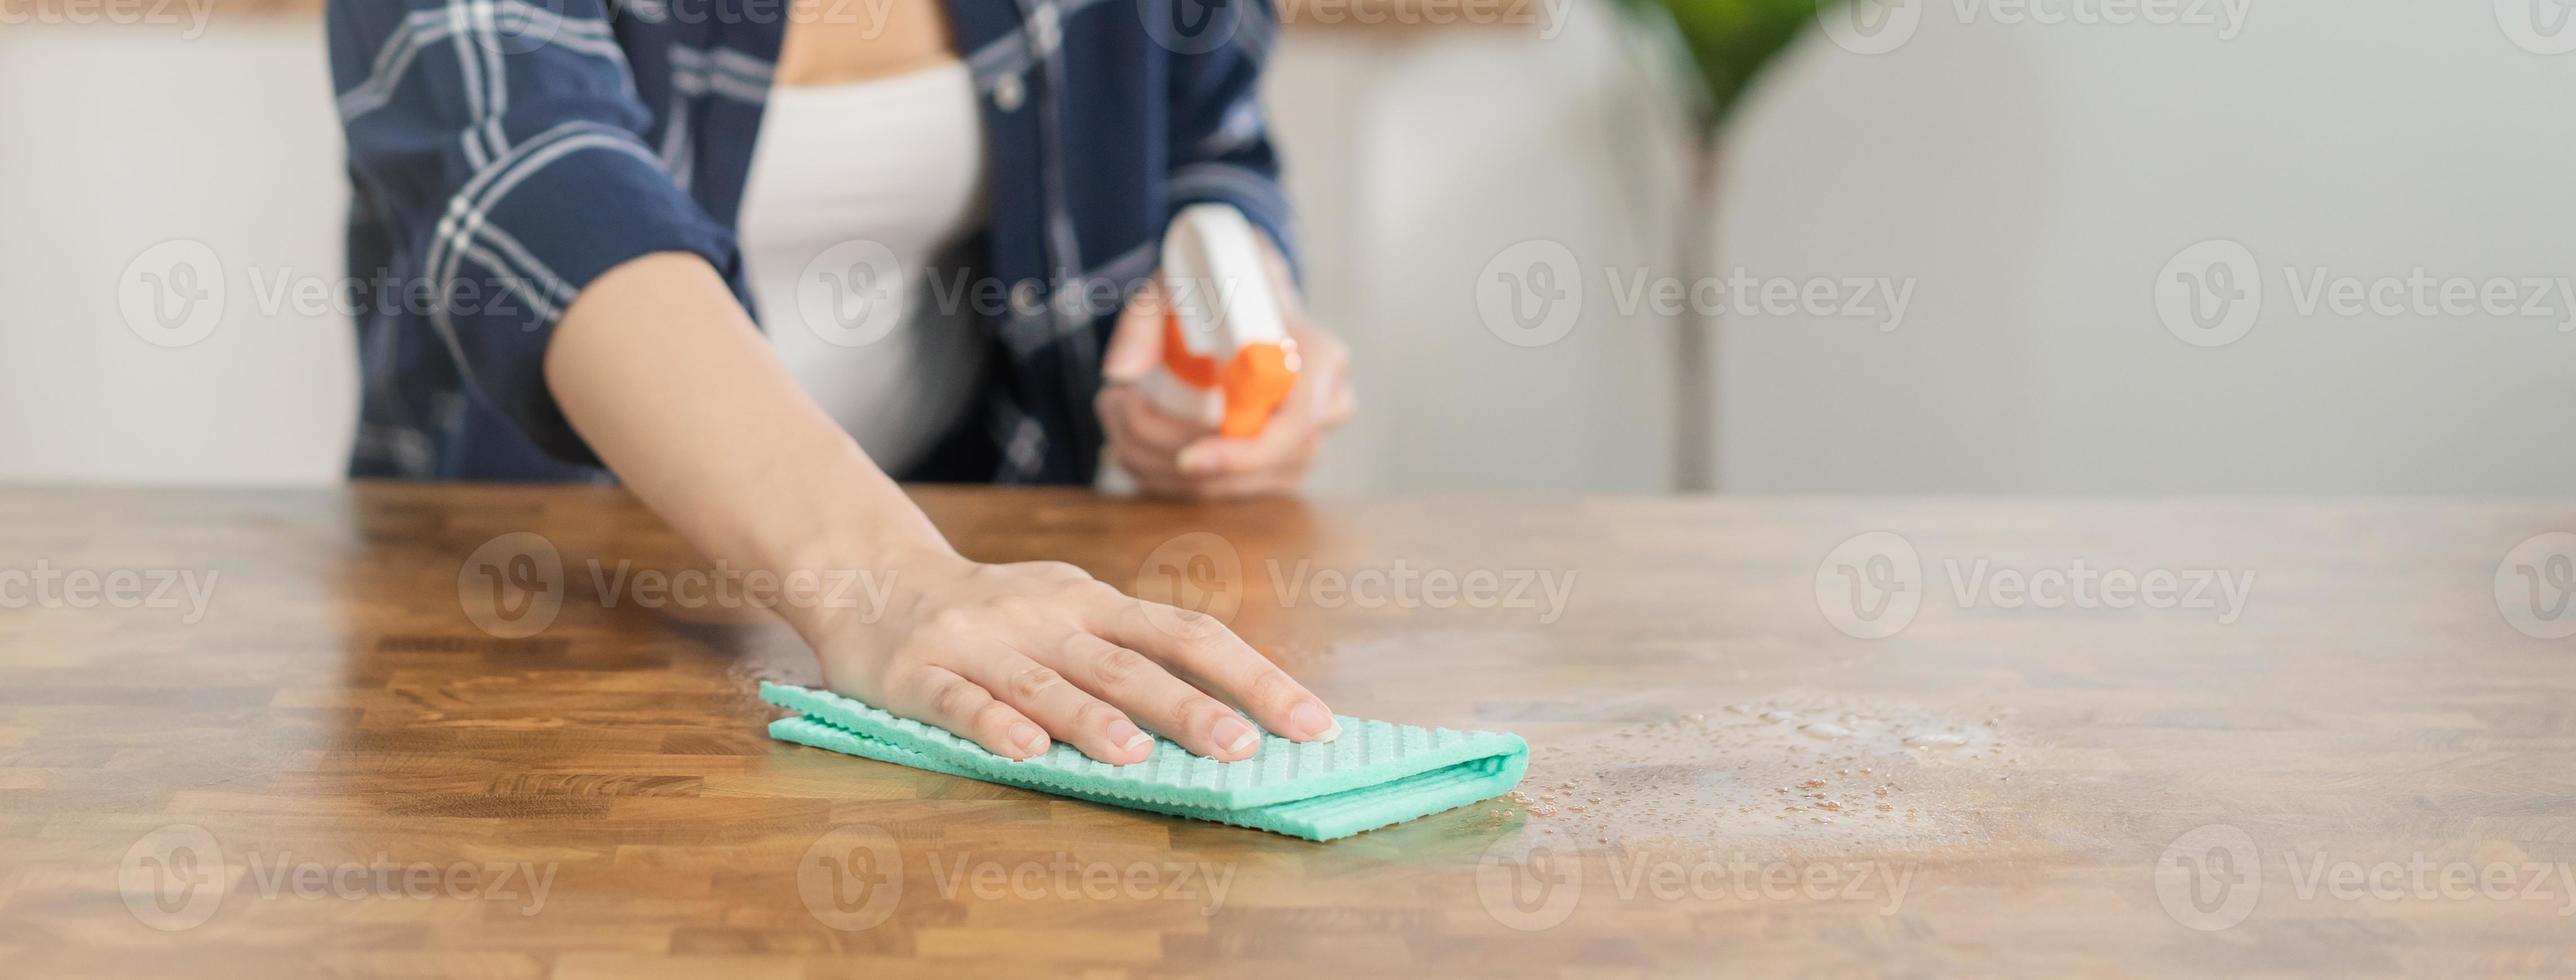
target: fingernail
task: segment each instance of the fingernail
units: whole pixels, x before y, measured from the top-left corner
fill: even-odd
[[[1008,733],[1010,740],[1024,749],[1028,755],[1033,756],[1044,753],[1051,745],[1051,740],[1033,724],[1024,721],[1014,723]]]
[[[1108,735],[1111,741],[1130,752],[1153,745],[1153,738],[1126,719],[1118,719],[1108,726]]]
[[[1239,754],[1251,748],[1258,740],[1258,732],[1248,723],[1238,717],[1227,717],[1216,723],[1212,733],[1214,740],[1223,747],[1227,754]]]
[[[1309,741],[1331,742],[1341,733],[1338,724],[1320,705],[1310,701],[1298,705],[1290,714],[1290,723],[1298,730],[1306,733]]]
[[[1192,446],[1182,449],[1176,460],[1176,464],[1182,472],[1194,475],[1202,473],[1212,468],[1214,462],[1212,452],[1201,446]]]

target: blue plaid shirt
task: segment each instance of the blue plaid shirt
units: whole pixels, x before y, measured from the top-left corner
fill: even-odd
[[[734,226],[788,8],[788,0],[333,0],[328,9],[329,51],[355,191],[347,247],[355,287],[364,394],[350,474],[418,479],[605,480],[599,460],[568,425],[542,378],[541,358],[560,314],[589,281],[624,261],[661,250],[695,252],[715,266],[750,307]],[[1099,384],[1099,353],[1117,307],[1153,267],[1163,227],[1181,206],[1214,201],[1235,205],[1293,254],[1295,238],[1254,83],[1277,30],[1269,0],[950,0],[950,28],[977,85],[990,160],[990,218],[974,272],[1000,300],[982,326],[994,348],[977,411],[907,478],[989,482],[1088,482],[1102,441],[1091,400]]]

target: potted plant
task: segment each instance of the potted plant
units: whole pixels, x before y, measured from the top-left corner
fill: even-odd
[[[1672,249],[1677,274],[1687,277],[1711,271],[1709,251],[1716,226],[1716,192],[1723,130],[1752,82],[1776,56],[1815,21],[1818,8],[1840,0],[1619,0],[1622,6],[1649,23],[1687,61],[1696,84],[1689,94],[1692,157]],[[1714,344],[1713,318],[1685,308],[1675,316],[1676,468],[1680,490],[1713,490],[1713,433],[1716,398],[1707,370]]]

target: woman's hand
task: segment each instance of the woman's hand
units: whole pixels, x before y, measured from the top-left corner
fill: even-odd
[[[930,521],[788,374],[711,265],[691,253],[655,253],[603,273],[568,309],[545,355],[548,386],[577,430],[633,491],[707,558],[785,578],[822,569],[885,568],[895,573],[886,609],[791,601],[777,609],[819,653],[828,686],[900,715],[951,730],[1009,758],[1043,752],[1050,734],[1107,763],[1133,763],[1151,753],[1139,725],[1209,757],[1233,762],[1254,754],[1255,730],[1217,697],[1235,701],[1272,732],[1305,741],[1339,734],[1326,706],[1211,617],[1128,597],[1066,564],[982,565],[957,556]]]
[[[1173,417],[1156,407],[1133,383],[1156,369],[1162,354],[1164,304],[1153,281],[1132,298],[1115,326],[1103,360],[1106,383],[1096,401],[1111,456],[1148,494],[1184,499],[1224,499],[1294,493],[1313,464],[1325,434],[1347,421],[1355,412],[1355,398],[1348,378],[1349,349],[1334,333],[1310,321],[1301,306],[1283,259],[1263,242],[1274,295],[1282,297],[1282,317],[1300,361],[1298,382],[1258,437],[1242,440],[1222,438],[1200,421]]]
[[[1322,701],[1208,615],[1127,596],[1069,563],[980,564],[950,555],[911,563],[896,571],[896,600],[874,621],[823,622],[809,637],[820,653],[827,686],[893,713],[944,728],[1007,758],[1029,758],[1060,740],[1103,762],[1124,765],[1145,760],[1156,743],[1143,732],[1157,732],[1202,756],[1229,762],[1253,756],[1259,732],[1217,697],[1240,704],[1264,729],[1298,741],[1330,740],[1340,730]]]

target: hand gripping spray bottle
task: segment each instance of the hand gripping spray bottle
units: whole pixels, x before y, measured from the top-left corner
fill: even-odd
[[[1288,337],[1255,227],[1233,206],[1201,203],[1184,208],[1168,227],[1161,254],[1161,287],[1166,309],[1160,365],[1137,383],[1141,391],[1163,412],[1211,426],[1225,439],[1248,439],[1258,435],[1296,383],[1300,363],[1293,341]],[[1126,473],[1104,465],[1101,486],[1114,492],[1132,492],[1133,483]]]

